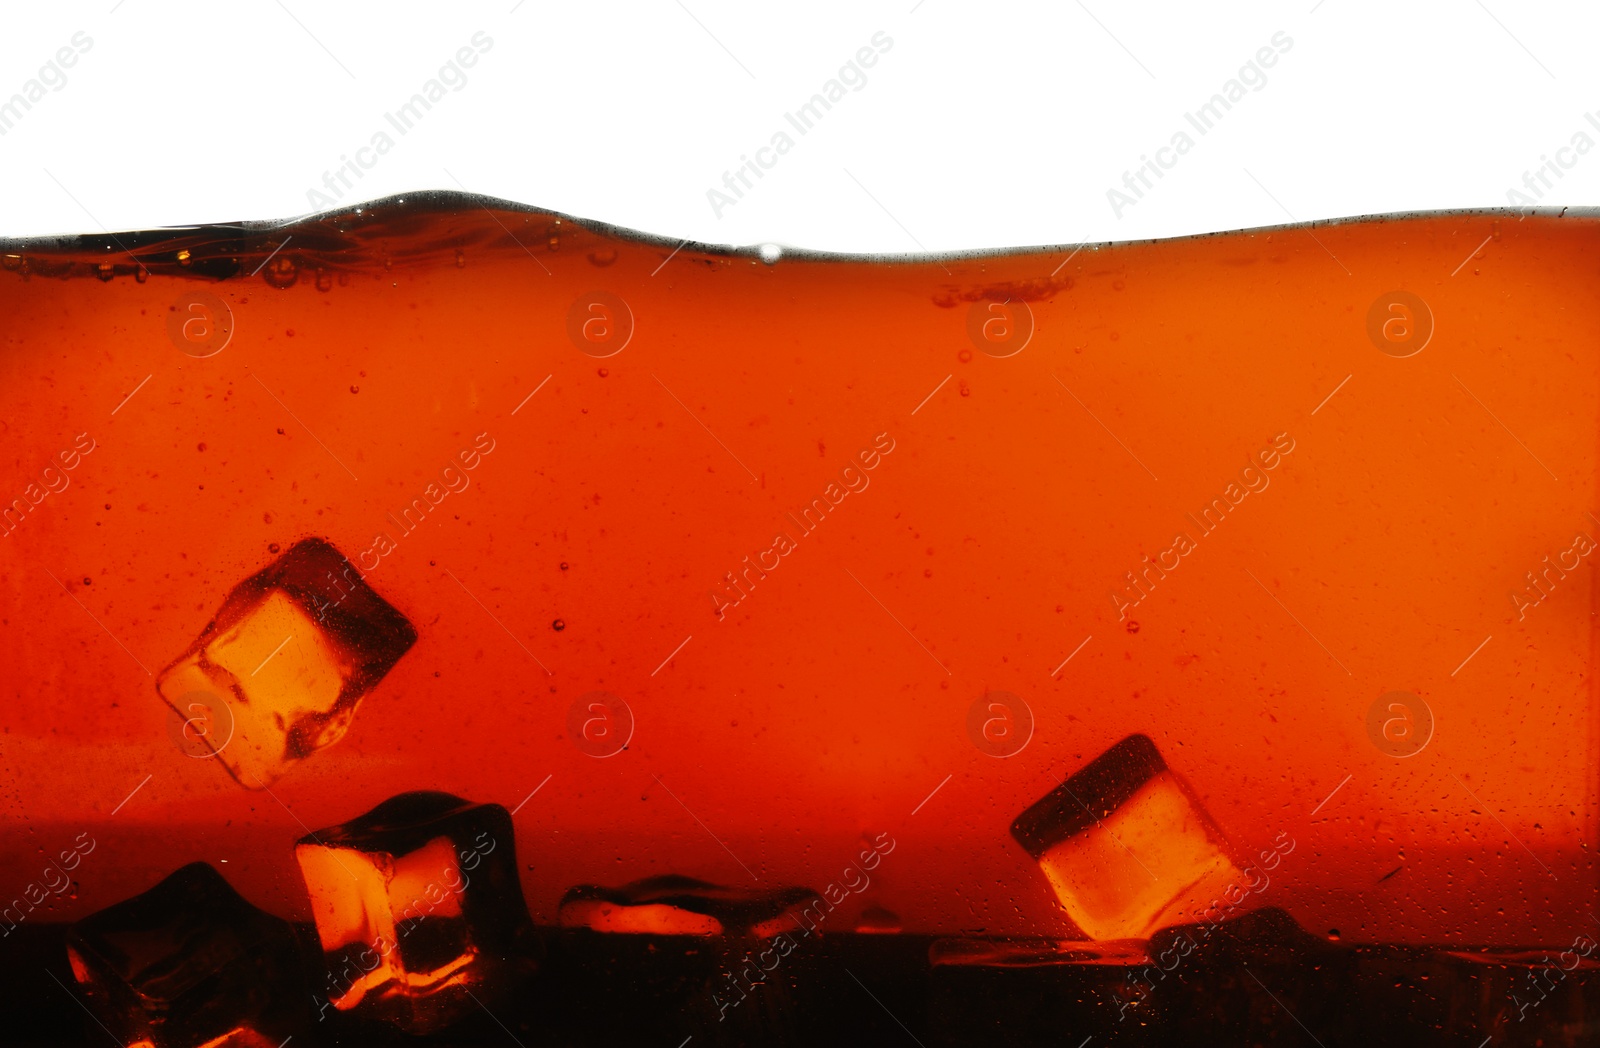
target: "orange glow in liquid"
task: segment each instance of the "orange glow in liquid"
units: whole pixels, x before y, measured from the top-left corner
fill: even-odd
[[[875,832],[899,842],[830,928],[876,905],[914,931],[1109,937],[1144,933],[1165,920],[1167,878],[1212,878],[1214,859],[1172,829],[1202,810],[1242,858],[1296,839],[1259,901],[1355,942],[1564,943],[1595,894],[1594,540],[1600,389],[1599,227],[1592,218],[1451,213],[1136,244],[891,262],[681,248],[538,212],[421,199],[279,229],[184,231],[115,245],[13,246],[0,271],[0,419],[4,419],[4,691],[0,873],[8,892],[36,880],[44,858],[91,832],[77,892],[21,917],[70,921],[132,895],[189,860],[214,860],[249,901],[281,917],[312,919],[293,842],[408,790],[435,789],[513,809],[523,890],[535,921],[554,925],[566,889],[674,873],[741,887],[829,884]],[[416,642],[366,689],[338,740],[311,749],[264,792],[179,744],[155,678],[194,645],[233,588],[307,537],[323,537],[416,629]],[[1103,831],[1051,851],[1044,874],[1007,831],[1015,816],[1129,733],[1144,733],[1182,773],[1193,797],[1155,785]],[[215,661],[240,680],[319,679],[309,637],[267,656],[294,624],[274,610],[273,635],[219,638]],[[1002,689],[1026,703],[1030,735],[1004,757],[1005,730],[968,731],[972,704]],[[1428,725],[1410,708],[1369,710],[1397,691],[1426,703]],[[1140,862],[1163,882],[1162,899],[1139,895]]]

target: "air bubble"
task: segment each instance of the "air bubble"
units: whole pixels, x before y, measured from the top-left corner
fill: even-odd
[[[769,265],[775,264],[780,258],[782,254],[782,247],[774,243],[764,243],[758,246],[758,254],[762,261]]]
[[[316,275],[316,281],[315,285],[318,291],[326,292],[331,290],[333,283],[333,277],[331,273],[324,268],[318,268]]]
[[[270,286],[281,289],[286,289],[293,286],[298,278],[298,269],[294,262],[287,257],[279,256],[267,264],[262,270],[263,278]]]

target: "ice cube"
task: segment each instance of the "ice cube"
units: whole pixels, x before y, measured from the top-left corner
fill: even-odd
[[[1123,739],[1019,816],[1010,829],[1015,839],[1038,861],[1068,916],[1092,939],[1146,938],[1159,927],[1196,918],[1231,885],[1252,884],[1240,873],[1223,838],[1185,782],[1169,769],[1150,738],[1136,734]]]
[[[425,791],[397,795],[354,820],[302,837],[295,850],[311,899],[313,914],[328,967],[327,998],[336,1009],[387,1022],[411,1033],[431,1033],[509,994],[533,965],[521,956],[532,928],[521,891],[510,814],[499,804],[476,804],[446,793]]]
[[[98,1018],[122,1043],[164,1048],[254,1048],[258,1045],[275,1046],[311,1025],[311,999],[292,926],[259,910],[238,895],[212,866],[198,861],[179,869],[148,891],[92,915],[69,928],[67,947],[71,969]]]
[[[234,778],[247,788],[265,788],[304,758],[344,736],[359,702],[415,642],[416,632],[407,619],[369,587],[351,564],[325,540],[314,538],[298,542],[268,567],[235,587],[194,645],[161,673],[156,685],[163,699],[183,718],[202,708],[213,714],[223,705],[231,716],[215,718],[205,741]]]
[[[795,887],[769,890],[743,890],[724,887],[684,876],[669,874],[638,880],[616,889],[584,884],[568,890],[560,903],[559,918],[561,925],[605,932],[693,935],[744,935],[766,938],[807,928],[801,919],[808,908],[823,912],[821,897],[809,889]]]
[[[856,922],[855,931],[859,934],[891,934],[900,933],[903,929],[902,921],[896,913],[876,904],[870,904],[862,910]]]

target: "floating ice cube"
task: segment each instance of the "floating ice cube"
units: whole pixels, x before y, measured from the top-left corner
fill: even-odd
[[[1131,735],[1112,747],[1019,816],[1010,831],[1040,864],[1068,915],[1092,939],[1145,938],[1164,925],[1193,920],[1231,885],[1248,884],[1230,856],[1226,843],[1185,782],[1168,768],[1154,744],[1144,735]]]
[[[518,877],[510,814],[499,804],[476,804],[442,792],[412,792],[393,797],[355,820],[302,837],[295,845],[329,972],[325,994],[335,1008],[388,1022],[414,1034],[435,1031],[507,994],[532,964],[518,959],[531,928]]]
[[[806,929],[801,919],[808,907],[823,910],[820,896],[808,889],[796,887],[763,891],[747,891],[724,887],[680,875],[669,874],[639,880],[615,889],[583,884],[568,890],[560,903],[559,918],[561,925],[605,932],[699,935],[750,935],[764,938]]]
[[[214,711],[224,703],[231,716],[216,724],[205,740],[228,771],[247,788],[265,788],[304,758],[344,736],[362,696],[370,691],[416,640],[416,632],[406,618],[369,587],[349,562],[325,540],[312,538],[297,543],[265,569],[236,586],[191,649],[163,671],[156,684],[163,699],[184,719],[200,708]]]
[[[183,867],[146,892],[94,914],[69,928],[68,951],[72,971],[100,1021],[124,1044],[169,1048],[248,1048],[277,1045],[310,1025],[310,996],[292,926],[251,906],[209,865],[198,862]]]

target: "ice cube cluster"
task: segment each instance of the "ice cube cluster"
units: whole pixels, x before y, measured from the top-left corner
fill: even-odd
[[[331,1009],[416,1034],[431,1034],[504,1000],[535,972],[527,938],[532,928],[521,891],[510,814],[498,804],[476,804],[439,791],[402,794],[345,823],[308,834],[294,845],[315,918],[315,941],[242,899],[212,866],[199,862],[180,868],[151,889],[73,925],[68,937],[71,968],[94,1012],[124,1043],[156,1048],[275,1045],[325,1019]]]
[[[510,812],[497,803],[475,803],[442,791],[400,793],[347,822],[305,834],[293,846],[315,919],[314,934],[254,908],[205,862],[184,866],[145,892],[81,921],[68,933],[71,968],[90,1006],[116,1038],[141,1048],[246,1048],[281,1044],[333,1014],[422,1036],[448,1030],[526,991],[536,974],[534,931],[522,893]],[[203,738],[213,755],[243,786],[263,788],[347,732],[359,704],[418,637],[408,620],[371,588],[330,543],[308,538],[234,588],[195,643],[160,674],[157,690],[174,710],[227,707],[226,733]],[[1187,783],[1170,769],[1149,737],[1133,734],[1108,749],[1022,813],[1010,828],[1014,839],[1034,857],[1076,931],[1109,947],[1093,957],[1121,957],[1115,941],[1141,941],[1208,912],[1207,903],[1243,879],[1230,848]],[[612,887],[582,884],[567,891],[559,906],[560,925],[589,932],[705,936],[742,944],[792,933],[821,898],[808,888],[735,889],[669,874]]]

